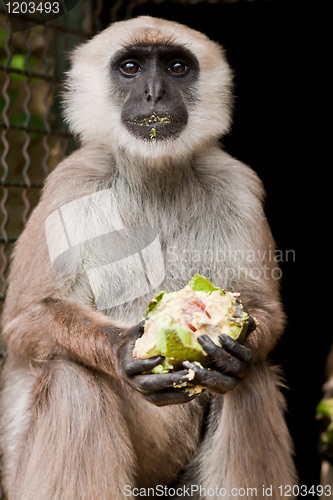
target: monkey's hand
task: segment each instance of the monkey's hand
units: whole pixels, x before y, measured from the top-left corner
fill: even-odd
[[[205,352],[208,354],[210,361],[205,368],[197,364],[186,361],[182,363],[183,367],[193,370],[195,374],[194,378],[191,382],[191,384],[199,385],[205,388],[211,393],[217,395],[222,395],[230,390],[235,388],[240,381],[244,378],[249,371],[253,362],[253,355],[252,351],[249,347],[234,340],[227,335],[223,334],[219,336],[221,347],[218,346],[206,335],[199,336],[198,340]]]
[[[140,359],[134,358],[132,354],[136,340],[143,334],[143,329],[144,321],[127,331],[125,338],[118,349],[118,372],[121,378],[127,382],[132,388],[140,393],[144,399],[157,406],[162,406],[176,404],[182,404],[190,401],[199,394],[189,393],[178,389],[179,387],[184,386],[189,382],[189,369],[185,368],[181,370],[163,374],[143,373],[148,372],[163,362],[163,356],[156,356],[146,359]]]

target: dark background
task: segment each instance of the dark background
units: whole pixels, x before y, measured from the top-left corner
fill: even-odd
[[[273,0],[258,0],[245,2],[210,4],[204,3],[188,6],[167,2],[160,4],[149,2],[132,10],[131,16],[146,14],[177,21],[203,32],[224,46],[228,60],[235,73],[235,86],[234,119],[231,131],[223,140],[224,147],[230,154],[249,165],[258,173],[264,184],[267,192],[266,213],[279,249],[290,258],[280,263],[282,271],[282,296],[288,318],[288,324],[284,336],[270,357],[283,368],[288,389],[283,389],[288,403],[287,420],[295,446],[295,459],[301,483],[310,487],[320,483],[320,459],[317,452],[318,433],[315,417],[315,408],[322,395],[321,389],[325,375],[325,362],[332,339],[332,334],[320,335],[320,343],[313,340],[314,331],[307,327],[303,318],[311,304],[300,300],[303,291],[296,273],[296,260],[299,256],[298,240],[304,224],[302,220],[304,207],[300,179],[306,171],[301,151],[304,147],[304,138],[299,136],[303,125],[299,107],[304,97],[304,79],[309,70],[301,64],[301,54],[308,50],[307,56],[311,56],[309,49],[314,42],[311,31],[304,30],[305,2],[301,2],[297,10],[293,1]],[[106,26],[110,20],[105,12],[103,18]],[[313,1],[311,8],[315,13],[316,8]],[[295,252],[287,254],[290,249]]]

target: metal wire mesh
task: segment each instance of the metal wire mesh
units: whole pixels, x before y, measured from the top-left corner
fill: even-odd
[[[86,0],[74,14],[70,12],[56,21],[13,34],[3,4],[0,3],[0,86],[1,90],[0,145],[0,184],[1,188],[0,199],[0,300],[5,298],[10,255],[14,243],[23,229],[32,210],[38,202],[40,191],[47,175],[73,147],[73,141],[61,122],[59,97],[63,76],[67,62],[65,55],[80,41],[91,35],[94,28],[92,2]],[[96,13],[99,6],[99,1],[96,5]]]

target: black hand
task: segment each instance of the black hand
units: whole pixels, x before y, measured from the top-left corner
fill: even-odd
[[[209,357],[209,363],[206,368],[201,367],[194,363],[184,362],[181,366],[194,370],[195,376],[192,382],[197,385],[201,385],[213,394],[221,395],[234,388],[239,382],[248,372],[251,366],[253,359],[252,351],[247,347],[239,343],[223,333],[219,338],[222,347],[217,346],[206,334],[197,338],[199,342]]]
[[[138,359],[133,357],[133,351],[136,340],[143,334],[143,329],[144,321],[127,332],[127,334],[118,350],[119,370],[122,377],[132,388],[141,393],[146,400],[158,406],[177,404],[182,404],[190,401],[199,394],[190,393],[174,387],[180,385],[185,385],[189,380],[189,373],[187,369],[172,372],[163,374],[154,374],[150,373],[144,374],[163,362],[163,356],[156,356],[146,359]]]

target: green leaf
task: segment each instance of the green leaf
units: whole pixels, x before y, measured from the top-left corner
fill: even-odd
[[[160,302],[162,298],[166,292],[164,291],[160,291],[159,293],[154,295],[154,297],[149,303],[147,309],[146,315],[148,318],[155,309]]]
[[[24,71],[26,71],[26,65],[25,56],[21,54],[16,54],[15,56],[14,54],[11,60],[10,67],[16,69]]]
[[[316,410],[317,414],[328,418],[332,420],[333,418],[333,398],[328,398],[330,399],[322,399],[318,404],[316,408]]]
[[[214,291],[219,291],[221,295],[225,295],[226,291],[220,287],[216,287],[206,278],[197,273],[192,278],[188,283],[189,286],[195,291],[202,291],[206,293],[210,293]]]
[[[194,340],[189,329],[175,322],[172,318],[167,315],[163,315],[158,320],[156,324],[156,347],[153,352],[149,353],[152,356],[159,354],[165,357],[166,366],[163,362],[163,365],[165,369],[172,367],[176,364],[184,360],[195,361],[202,361],[206,356],[200,344]]]

